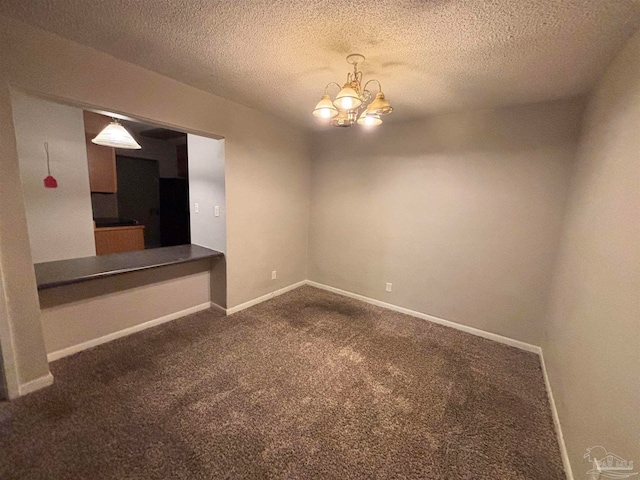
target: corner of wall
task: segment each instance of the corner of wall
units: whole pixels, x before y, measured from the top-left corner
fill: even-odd
[[[8,80],[0,77],[0,143],[3,147],[0,151],[0,227],[0,273],[2,280],[0,330],[5,378],[9,397],[19,395],[20,385],[34,380],[49,373],[41,324],[35,277],[29,246],[28,232],[20,174]]]

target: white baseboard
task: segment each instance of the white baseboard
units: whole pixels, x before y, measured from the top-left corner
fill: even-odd
[[[136,325],[88,341],[52,352],[46,356],[49,362],[74,354],[79,352],[111,341],[173,320],[188,315],[210,308],[211,304],[210,301],[202,304],[198,305],[176,312]]]
[[[224,314],[225,315],[227,315],[227,309],[213,302],[210,302],[210,308],[211,308]]]
[[[50,372],[45,375],[36,379],[23,384],[19,385],[18,390],[19,395],[22,396],[36,391],[49,386],[53,384],[54,378]]]
[[[394,305],[340,289],[308,280],[305,284],[318,288],[332,292],[341,295],[352,298],[374,305],[394,311],[412,316],[478,336],[534,353],[539,353],[540,347],[496,334],[443,319],[437,317]]]
[[[565,472],[567,480],[574,480],[571,466],[562,430],[558,413],[553,395],[552,389],[548,375],[542,349],[539,353],[544,381],[552,413],[554,427],[559,446]]]
[[[308,283],[308,280],[303,280],[262,296],[228,309],[226,310],[227,316],[232,314],[256,305],[270,299],[300,287]]]

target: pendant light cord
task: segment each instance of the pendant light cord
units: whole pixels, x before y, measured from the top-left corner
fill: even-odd
[[[44,142],[44,148],[46,153],[47,161],[47,169],[49,177],[51,175],[50,168],[49,150],[48,146],[48,142]]]

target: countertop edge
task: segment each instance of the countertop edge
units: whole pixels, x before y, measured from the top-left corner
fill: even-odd
[[[117,269],[97,272],[78,276],[78,277],[62,279],[58,281],[51,281],[43,283],[38,283],[36,274],[37,291],[38,291],[95,280],[123,274],[147,270],[161,267],[187,263],[221,257],[225,254],[214,250],[208,249],[211,253],[195,256],[191,256],[187,258],[179,258],[168,260],[163,262]]]

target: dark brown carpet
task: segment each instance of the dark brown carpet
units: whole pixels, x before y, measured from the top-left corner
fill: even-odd
[[[309,287],[304,287],[229,317],[205,311],[52,363],[55,386],[14,402],[0,404],[0,479],[188,479],[243,478],[350,479],[354,478],[495,479],[564,479],[538,357],[526,352]]]

